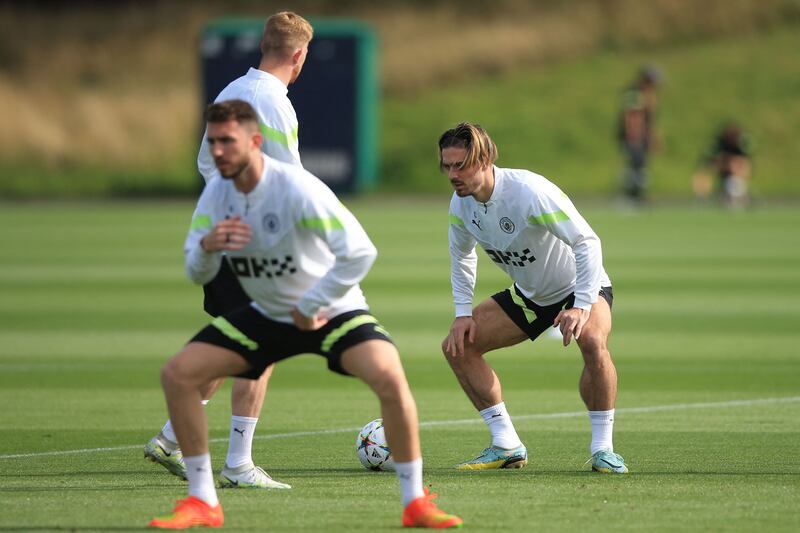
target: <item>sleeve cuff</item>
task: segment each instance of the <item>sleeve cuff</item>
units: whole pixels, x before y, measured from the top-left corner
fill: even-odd
[[[190,257],[190,262],[198,267],[198,270],[205,270],[212,267],[220,260],[222,253],[220,252],[207,252],[203,250],[202,245],[198,242],[195,248],[192,249]]]
[[[472,316],[472,307],[471,303],[467,303],[463,304],[455,304],[455,317],[468,316]]]
[[[220,266],[222,253],[220,252],[205,252],[199,243],[195,247],[191,249],[187,257],[187,272],[191,280],[196,283],[205,283],[215,276]],[[210,276],[210,279],[205,279]]]
[[[319,307],[314,305],[313,303],[306,300],[300,300],[297,304],[297,310],[302,314],[308,317],[313,317],[319,311]]]
[[[576,298],[575,302],[572,307],[579,308],[585,310],[590,311],[592,306],[594,302],[593,302],[588,301],[588,299],[580,298]]]

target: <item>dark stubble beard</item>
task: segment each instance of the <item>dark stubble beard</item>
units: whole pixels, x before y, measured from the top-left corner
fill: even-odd
[[[233,180],[237,178],[250,166],[251,162],[249,158],[248,158],[237,167],[232,173],[228,175],[220,174],[224,179]]]

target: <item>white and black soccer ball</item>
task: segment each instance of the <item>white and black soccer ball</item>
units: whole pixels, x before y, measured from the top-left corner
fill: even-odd
[[[395,471],[395,464],[385,437],[383,422],[380,418],[370,422],[364,426],[358,434],[356,440],[356,449],[358,457],[361,463],[366,469],[376,471]]]

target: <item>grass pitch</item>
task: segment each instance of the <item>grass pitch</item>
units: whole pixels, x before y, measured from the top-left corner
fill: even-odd
[[[547,338],[489,355],[504,385],[505,399],[530,454],[530,466],[520,471],[457,473],[450,467],[482,450],[489,436],[437,349],[452,320],[446,233],[446,196],[436,201],[414,198],[350,202],[381,253],[364,287],[373,311],[397,340],[419,406],[427,483],[439,494],[442,507],[463,517],[469,530],[554,531],[795,531],[799,529],[800,354],[798,349],[800,314],[800,211],[793,207],[735,213],[687,208],[666,208],[634,213],[577,204],[604,241],[605,265],[615,285],[614,328],[610,345],[621,377],[615,444],[633,472],[627,476],[601,476],[588,471],[589,424],[576,390],[580,367],[578,350]],[[158,380],[159,366],[207,321],[200,310],[201,292],[183,278],[181,246],[194,203],[51,204],[3,204],[0,211],[0,414],[0,531],[135,531],[186,493],[184,484],[142,458],[142,444],[160,428],[166,415]],[[338,531],[398,529],[400,508],[394,475],[363,471],[354,453],[355,430],[378,415],[377,402],[361,383],[328,373],[321,357],[301,356],[277,366],[254,443],[254,457],[277,479],[293,484],[291,492],[220,491],[228,530]],[[213,462],[218,469],[225,457],[229,407],[227,387],[208,406]],[[510,284],[482,254],[476,295],[481,299]]]

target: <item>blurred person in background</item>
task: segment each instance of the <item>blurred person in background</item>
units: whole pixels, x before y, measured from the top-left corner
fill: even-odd
[[[385,329],[370,313],[360,285],[378,254],[362,226],[324,183],[299,166],[276,161],[261,152],[260,118],[246,101],[232,100],[212,104],[207,111],[207,136],[215,162],[223,177],[209,181],[198,202],[184,245],[186,273],[194,283],[205,283],[215,275],[226,252],[250,301],[215,318],[162,367],[161,379],[169,412],[184,452],[188,483],[188,497],[178,501],[171,515],[151,520],[150,527],[169,529],[223,526],[224,518],[215,487],[208,444],[208,423],[201,401],[206,383],[228,375],[255,380],[271,365],[299,354],[313,353],[324,357],[331,372],[358,378],[371,388],[379,400],[387,440],[393,455],[403,508],[403,527],[446,528],[461,526],[462,520],[439,509],[423,486],[423,463],[419,440],[417,407],[407,382],[398,351]],[[326,523],[321,516],[321,531]]]
[[[239,98],[253,106],[257,112],[263,141],[260,149],[270,157],[302,168],[298,146],[298,123],[295,111],[287,96],[288,86],[298,78],[303,67],[313,35],[313,28],[306,19],[292,12],[285,11],[274,14],[266,20],[261,45],[262,57],[258,68],[250,68],[247,73],[229,84],[217,97],[215,102]],[[254,434],[272,369],[268,367],[258,380],[234,379],[230,401],[232,411],[228,452],[219,480],[220,487],[233,488],[290,489],[290,485],[273,480],[262,468],[255,465],[252,456],[252,445]],[[248,303],[250,299],[244,292],[227,259],[223,257],[217,276],[204,286],[205,299],[203,308],[212,316],[218,316]],[[186,479],[186,471],[180,447],[169,419],[160,432],[145,445],[145,457],[160,464],[177,476]],[[198,168],[207,184],[220,176],[210,151],[207,136],[204,135],[198,154]],[[203,404],[207,402],[222,383],[221,379],[210,384],[203,396]]]
[[[651,152],[657,143],[654,126],[658,103],[657,90],[663,76],[657,67],[649,65],[641,68],[634,83],[623,92],[617,135],[625,160],[625,166],[622,177],[623,193],[632,203],[638,204],[646,201],[646,189],[648,184],[647,167]]]
[[[611,307],[613,296],[610,280],[603,267],[601,241],[564,192],[546,178],[528,171],[495,167],[497,148],[486,132],[477,124],[462,123],[439,137],[439,164],[454,189],[449,212],[449,244],[451,260],[451,281],[456,317],[441,348],[465,393],[479,412],[491,434],[491,444],[476,457],[456,466],[458,470],[521,468],[528,463],[527,451],[516,431],[504,401],[499,378],[484,357],[488,352],[538,338],[547,328],[558,327],[565,347],[575,338],[584,362],[578,389],[587,409],[591,428],[590,459],[593,471],[618,475],[629,472],[622,457],[614,452],[612,439],[618,376],[606,343],[612,327]],[[512,286],[473,306],[478,244],[513,281]]]
[[[752,162],[752,152],[750,140],[740,125],[734,122],[727,122],[714,137],[711,148],[701,159],[699,169],[695,174],[692,181],[693,191],[696,197],[705,200],[711,196],[714,186],[715,177],[718,195],[724,206],[731,208],[741,208],[750,205],[751,199],[749,183],[751,178]]]

